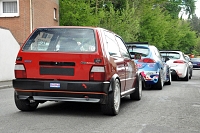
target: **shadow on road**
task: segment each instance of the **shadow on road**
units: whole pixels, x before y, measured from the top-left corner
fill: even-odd
[[[17,113],[27,114],[27,113],[31,115],[49,115],[58,116],[56,115],[63,116],[79,116],[83,117],[84,116],[95,117],[104,116],[101,111],[101,107],[100,104],[92,103],[88,103],[70,102],[45,102],[47,103],[40,104],[36,110],[32,112],[24,112],[20,111]],[[133,101],[128,97],[126,97],[121,99],[121,109],[125,108],[131,104],[137,103],[137,101]],[[104,115],[107,117],[109,116]],[[119,113],[120,115],[120,112]]]

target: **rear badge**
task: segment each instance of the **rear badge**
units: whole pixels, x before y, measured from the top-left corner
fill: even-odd
[[[50,83],[50,87],[53,88],[60,88],[60,83]]]
[[[24,60],[25,63],[31,63],[33,61],[31,60]]]

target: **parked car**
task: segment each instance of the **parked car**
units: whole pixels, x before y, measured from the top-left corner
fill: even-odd
[[[162,90],[164,84],[170,85],[171,83],[171,77],[170,68],[162,59],[158,49],[154,46],[153,45],[149,45],[148,42],[128,42],[130,43],[126,43],[126,44],[131,55],[134,58],[139,70],[142,75],[143,79],[143,86],[144,88],[148,88]]]
[[[27,40],[22,46],[16,58],[15,73],[15,79],[13,81],[15,103],[17,108],[22,111],[32,111],[36,109],[39,103],[43,103],[47,101],[64,101],[81,102],[100,103],[102,112],[108,115],[118,115],[120,108],[121,98],[130,94],[130,99],[135,100],[140,100],[142,96],[142,80],[137,68],[129,53],[123,40],[120,36],[103,28],[93,27],[69,26],[43,27],[35,29]]]
[[[200,68],[200,58],[191,58],[191,63],[192,61],[193,68]]]
[[[189,74],[190,74],[189,78],[190,80],[193,74],[193,65],[191,61],[191,58],[187,55],[185,53],[184,57],[185,55],[185,58],[189,65]]]
[[[189,67],[188,61],[185,58],[184,53],[178,50],[170,50],[166,51],[160,51],[160,52],[162,56],[162,57],[166,59],[166,63],[170,66],[172,78],[173,80],[180,79],[184,81],[188,81],[191,77],[192,75],[189,70],[190,70]]]

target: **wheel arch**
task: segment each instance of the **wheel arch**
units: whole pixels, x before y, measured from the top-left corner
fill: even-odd
[[[110,81],[109,92],[113,91],[113,88],[115,84],[114,85],[115,79],[118,79],[120,84],[120,89],[121,87],[121,82],[119,77],[118,74],[114,74],[111,78]]]

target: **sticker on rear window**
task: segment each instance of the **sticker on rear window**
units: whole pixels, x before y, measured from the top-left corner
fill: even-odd
[[[60,83],[50,83],[50,87],[53,88],[60,88]]]

